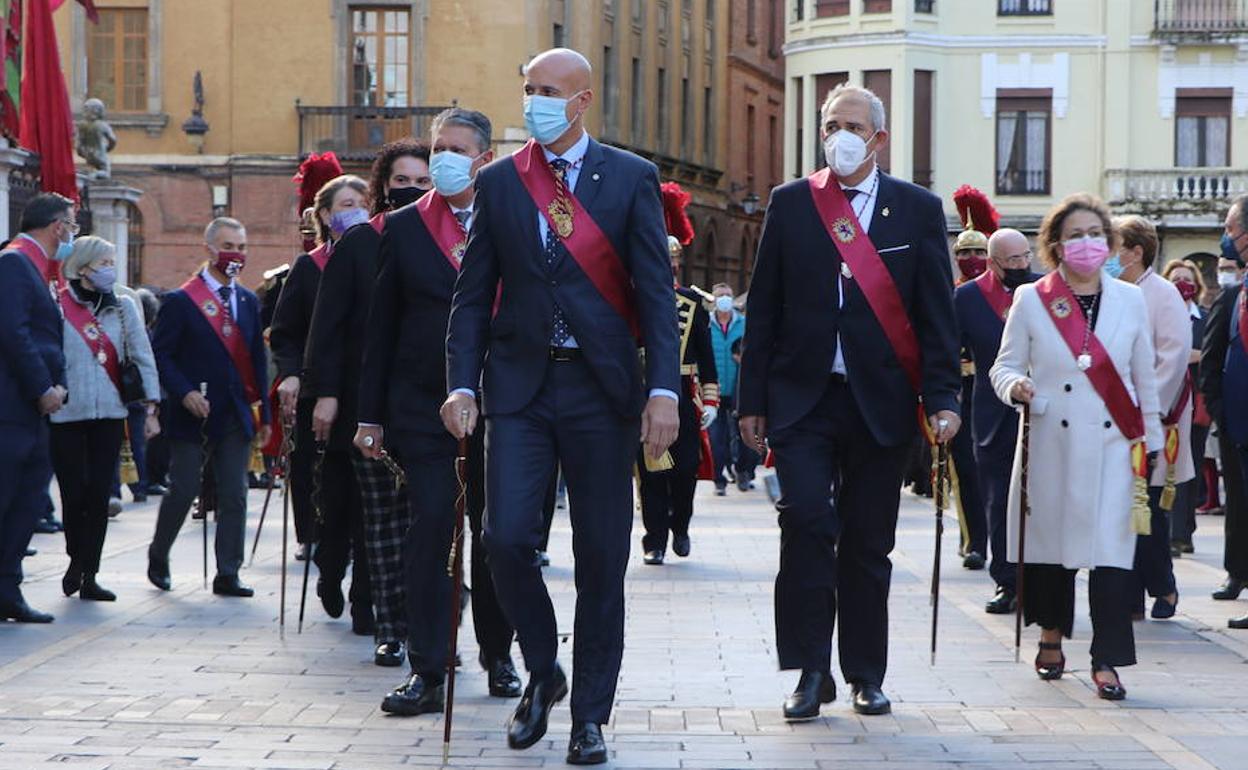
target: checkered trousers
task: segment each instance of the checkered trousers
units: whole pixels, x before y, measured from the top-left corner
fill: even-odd
[[[407,640],[403,564],[403,544],[411,520],[406,489],[396,489],[395,478],[382,462],[365,458],[357,452],[352,452],[352,461],[361,495],[365,534],[365,548],[370,569],[371,589],[376,621],[375,638],[377,643]]]

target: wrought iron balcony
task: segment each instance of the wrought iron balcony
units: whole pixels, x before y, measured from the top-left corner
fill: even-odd
[[[1224,209],[1234,197],[1248,191],[1248,170],[1224,168],[1172,168],[1152,170],[1111,169],[1106,172],[1106,194],[1111,205],[1126,206],[1142,211],[1158,213],[1181,213],[1218,212]]]
[[[1154,0],[1154,38],[1172,41],[1191,40],[1207,40],[1248,34],[1248,0]]]
[[[409,136],[426,137],[433,117],[448,107],[437,106],[391,107],[341,106],[311,106],[295,102],[299,118],[299,151],[301,156],[316,152],[334,151],[342,160],[369,161],[383,144]]]

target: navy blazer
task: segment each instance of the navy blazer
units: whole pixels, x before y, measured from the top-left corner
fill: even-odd
[[[1207,317],[1201,355],[1199,386],[1205,398],[1206,408],[1218,425],[1237,446],[1248,446],[1248,399],[1244,394],[1248,393],[1248,354],[1240,337],[1238,328],[1240,287],[1223,290]]]
[[[954,301],[963,349],[975,364],[975,378],[970,421],[974,439],[979,446],[987,446],[995,437],[1004,419],[1017,420],[1016,409],[1001,402],[993,389],[989,375],[990,370],[997,357],[1004,328],[1004,322],[988,302],[976,281],[967,281],[956,288]],[[1032,272],[1027,281],[1033,282],[1042,276]]]
[[[0,256],[0,286],[4,286],[4,300],[0,304],[0,423],[33,426],[42,418],[38,409],[38,400],[51,387],[65,384],[65,363],[62,332],[63,326],[59,308],[50,295],[48,285],[28,257],[16,250],[5,250]]]
[[[207,423],[207,434],[210,439],[220,438],[226,432],[231,418],[236,419],[249,439],[255,434],[250,405],[245,395],[241,377],[216,332],[184,290],[178,289],[165,294],[156,322],[153,337],[153,348],[162,386],[168,397],[166,410],[162,415],[163,434],[173,440],[201,440],[201,422],[182,406],[182,399],[202,383],[207,383],[207,395],[211,408]],[[266,354],[260,318],[260,302],[253,292],[236,283],[238,311],[237,324],[249,348],[258,386],[261,390],[262,422],[267,425],[270,421],[268,398],[264,396],[268,383]]]
[[[769,201],[750,287],[740,375],[738,409],[741,415],[768,417],[768,430],[789,428],[812,411],[826,390],[834,360],[838,332],[852,392],[876,441],[889,447],[906,443],[914,436],[916,396],[883,330],[855,281],[847,279],[843,307],[837,307],[841,258],[815,206],[807,179],[798,179],[775,188]],[[941,200],[928,191],[880,172],[878,194],[868,234],[892,277],[915,330],[921,354],[921,396],[929,415],[944,409],[957,412],[961,385],[958,335],[952,297],[952,271]]]
[[[475,211],[465,257],[456,285],[447,338],[447,378],[450,389],[482,387],[486,413],[509,414],[523,409],[537,395],[548,365],[555,301],[559,304],[599,388],[613,408],[628,419],[639,416],[649,387],[680,392],[679,349],[673,284],[656,166],[634,154],[590,140],[574,194],[616,249],[633,281],[635,304],[646,349],[644,383],[637,342],[627,323],[604,298],[569,253],[551,270],[546,267],[537,209],[521,180],[511,157],[499,159],[479,171],[476,181]],[[497,316],[490,318],[500,280],[503,292]]]

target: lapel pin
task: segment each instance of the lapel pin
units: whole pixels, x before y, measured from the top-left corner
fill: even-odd
[[[600,174],[596,172],[594,174],[593,172],[592,177],[591,177],[593,181],[598,181],[600,178]]]
[[[890,215],[890,211],[888,207],[884,207],[881,212],[882,216],[887,217]]]
[[[845,279],[852,279],[853,275],[851,270],[846,262],[842,261],[841,266],[841,272]]]

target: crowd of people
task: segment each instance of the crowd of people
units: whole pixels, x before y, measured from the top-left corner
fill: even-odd
[[[888,140],[883,103],[867,89],[838,86],[821,107],[827,168],[773,190],[745,304],[723,282],[705,290],[672,280],[692,233],[678,186],[660,185],[654,165],[590,138],[581,121],[593,102],[589,66],[578,53],[559,48],[537,56],[525,69],[524,118],[534,139],[511,157],[495,160],[490,118],[459,106],[436,116],[429,135],[381,147],[368,180],[344,173],[333,155],[309,157],[298,173],[305,249],[289,267],[267,273],[261,297],[243,285],[248,230],[241,219],[216,217],[204,228],[204,264],[179,287],[156,296],[118,285],[114,244],[78,233],[73,200],[49,193],[33,198],[0,262],[9,295],[0,312],[0,617],[21,622],[52,622],[21,596],[21,559],[49,511],[55,474],[69,562],[61,585],[66,596],[114,601],[98,578],[107,525],[124,481],[136,500],[161,495],[146,575],[160,591],[173,589],[170,551],[192,507],[200,519],[215,513],[215,595],[252,597],[242,578],[250,473],[280,475],[293,511],[298,557],[317,564],[316,595],[331,618],[349,609],[354,633],[372,637],[375,664],[410,669],[381,708],[409,717],[444,709],[449,635],[468,605],[491,697],[522,699],[508,724],[508,745],[526,749],[544,736],[550,710],[571,691],[570,763],[601,763],[624,639],[624,576],[638,488],[646,565],[690,555],[695,483],[750,492],[760,463],[776,467],[781,559],[775,589],[778,664],[802,673],[783,710],[789,721],[812,719],[837,696],[830,655],[838,620],[840,668],[859,714],[886,714],[887,604],[900,493],[911,458],[950,445],[965,568],[988,569],[995,588],[987,613],[1021,612],[1039,628],[1038,677],[1060,679],[1074,622],[1076,571],[1089,569],[1093,678],[1103,699],[1126,697],[1117,669],[1137,662],[1132,627],[1151,595],[1153,619],[1172,618],[1180,600],[1171,560],[1191,551],[1197,513],[1225,510],[1227,578],[1213,598],[1237,599],[1247,582],[1248,321],[1243,284],[1248,248],[1248,196],[1234,199],[1226,215],[1216,289],[1205,287],[1200,265],[1178,259],[1161,266],[1157,229],[1142,216],[1115,217],[1094,195],[1071,194],[1049,210],[1034,239],[1004,227],[983,194],[965,187],[954,197],[965,223],[950,252],[943,207],[936,195],[883,173],[874,158]],[[542,576],[553,510],[566,480],[577,570],[572,686],[560,666],[557,622]],[[470,529],[470,603],[447,570],[460,500]],[[518,640],[529,676],[525,685],[511,657]]]

